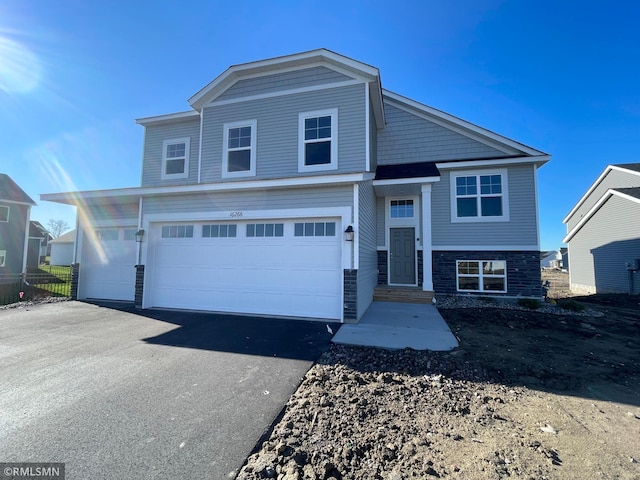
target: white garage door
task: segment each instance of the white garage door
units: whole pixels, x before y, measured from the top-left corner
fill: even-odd
[[[80,298],[89,298],[133,301],[135,288],[135,267],[137,256],[137,249],[135,239],[136,227],[128,228],[105,228],[87,232],[83,241],[83,251],[81,259],[80,284]]]
[[[203,222],[184,224],[156,224],[152,229],[151,249],[147,263],[147,275],[145,283],[146,305],[158,307],[335,319],[341,319],[342,274],[341,259],[341,240],[339,219],[275,220],[236,222]]]

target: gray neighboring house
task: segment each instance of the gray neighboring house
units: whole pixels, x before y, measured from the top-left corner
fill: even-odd
[[[51,250],[50,257],[50,265],[68,266],[73,263],[76,234],[76,230],[74,229],[57,237],[49,242]]]
[[[640,228],[640,163],[608,165],[602,173],[573,208],[563,221],[567,226],[567,235],[562,242],[568,243],[568,253],[570,264],[570,287],[573,292],[586,294],[601,293],[640,293]]]
[[[138,119],[144,130],[141,184],[137,188],[45,194],[41,199],[79,206],[77,261],[79,265],[78,298],[102,298],[134,301],[141,308],[156,307],[328,319],[355,323],[385,289],[424,300],[434,293],[541,297],[539,229],[536,186],[537,170],[551,158],[547,154],[466,121],[382,88],[379,69],[324,49],[232,66],[190,98],[188,111]]]
[[[13,275],[22,273],[26,270],[31,208],[37,204],[7,175],[0,172],[0,275]]]

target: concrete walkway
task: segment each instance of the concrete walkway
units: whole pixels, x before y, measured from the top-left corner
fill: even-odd
[[[403,349],[408,347],[417,350],[448,351],[457,347],[458,343],[448,326],[436,308],[432,305],[385,302],[373,302],[358,324],[344,324],[332,339],[334,343],[350,345],[367,346],[389,349]]]

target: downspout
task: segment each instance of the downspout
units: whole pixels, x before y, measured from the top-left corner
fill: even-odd
[[[141,195],[139,198],[138,226],[137,224],[138,231],[142,229],[142,222],[143,202],[143,198]],[[138,250],[137,260],[137,264],[139,265],[141,264],[142,246],[142,242],[137,242]]]

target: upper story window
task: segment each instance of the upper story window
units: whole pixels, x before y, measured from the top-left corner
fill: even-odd
[[[9,220],[9,207],[7,206],[0,206],[0,222],[8,222]]]
[[[222,177],[252,176],[256,174],[256,140],[257,120],[228,123],[224,124],[224,136],[223,143],[224,147]]]
[[[452,222],[502,221],[509,221],[506,169],[488,172],[459,172],[451,174],[451,205],[452,211],[451,216]]]
[[[190,142],[190,137],[185,138],[166,140],[163,143],[163,157],[161,179],[179,179],[188,177]]]
[[[319,111],[301,113],[299,116],[299,171],[310,171],[329,170],[337,168],[337,109],[331,109]]]
[[[391,200],[390,205],[390,218],[414,218],[414,201],[410,199],[408,200]]]

